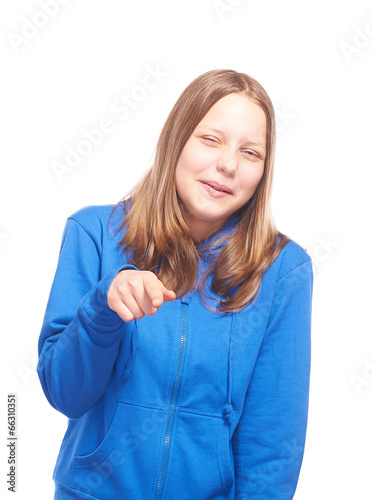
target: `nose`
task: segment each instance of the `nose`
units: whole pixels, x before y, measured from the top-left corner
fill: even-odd
[[[224,174],[225,175],[231,177],[235,175],[237,168],[237,160],[233,152],[234,151],[229,150],[225,149],[227,150],[222,151],[219,159],[217,165],[217,170]]]

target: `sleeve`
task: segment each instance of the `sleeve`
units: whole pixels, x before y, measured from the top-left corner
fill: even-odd
[[[304,452],[308,410],[311,348],[311,317],[313,281],[312,259],[309,259],[288,272],[277,281],[274,299],[266,331],[247,392],[241,417],[233,436],[233,452],[236,475],[236,500],[288,500],[293,498],[296,489]]]
[[[109,308],[107,301],[107,293],[113,279],[121,269],[137,269],[129,264],[113,269],[100,280],[100,252],[94,240],[80,224],[72,218],[68,218],[64,229],[57,266],[46,309],[38,344],[39,357],[37,371],[45,396],[53,407],[70,418],[78,418],[91,408],[103,395],[111,377],[122,336],[130,332],[134,322],[127,323],[122,320],[117,313]]]

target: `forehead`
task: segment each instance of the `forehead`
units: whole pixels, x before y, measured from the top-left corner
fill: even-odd
[[[243,140],[254,140],[264,145],[266,137],[266,116],[264,111],[261,106],[248,97],[242,94],[233,93],[222,98],[216,102],[198,124],[197,129],[201,128],[218,130],[225,135],[237,136]]]

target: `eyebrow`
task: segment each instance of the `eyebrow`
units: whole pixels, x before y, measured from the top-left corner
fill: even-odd
[[[244,144],[250,145],[257,146],[263,149],[264,150],[266,149],[264,145],[261,141],[257,142],[251,140],[248,140],[244,141]],[[214,127],[207,124],[203,125],[200,125],[200,127],[207,128],[213,131],[222,135],[224,135],[224,134],[221,130],[217,129]]]

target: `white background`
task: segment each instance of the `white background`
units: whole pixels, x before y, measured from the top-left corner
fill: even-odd
[[[1,380],[0,423],[1,447],[1,496],[7,494],[6,403],[8,391],[18,395],[18,499],[52,499],[54,490],[52,473],[68,420],[48,404],[36,374],[38,337],[56,264],[64,223],[69,215],[85,205],[115,203],[127,192],[151,164],[159,132],[178,95],[197,76],[211,69],[226,68],[246,72],[258,80],[269,93],[276,111],[279,131],[272,207],[277,227],[307,249],[315,261],[313,316],[313,345],[310,411],[305,455],[295,500],[371,499],[372,407],[372,351],[369,315],[371,309],[370,206],[371,176],[372,2],[357,0],[300,2],[296,0],[234,0],[142,1],[96,0],[47,1],[55,6],[53,15],[39,14],[47,0],[2,1],[0,9],[1,29],[1,180],[0,184]],[[76,149],[84,137],[83,131],[97,128],[103,119],[111,120],[111,131],[72,169],[58,178],[53,167],[54,162],[65,163],[68,148]],[[132,94],[150,70],[162,72],[160,80],[125,117],[111,108],[122,94]]]

